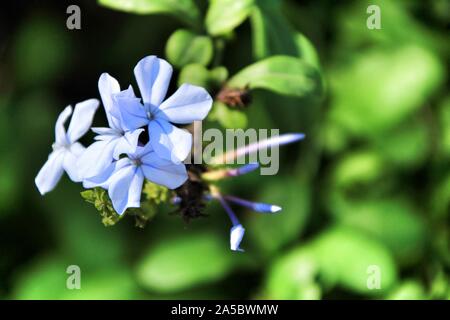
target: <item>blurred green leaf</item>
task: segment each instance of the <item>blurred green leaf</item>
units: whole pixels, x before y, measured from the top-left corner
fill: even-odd
[[[294,33],[281,12],[281,1],[275,0],[257,0],[256,4],[257,4],[251,14],[251,19],[253,42],[253,53],[256,59],[260,59],[279,54],[298,56],[298,48],[296,45]]]
[[[378,179],[383,172],[385,167],[382,159],[379,154],[369,150],[364,150],[346,154],[338,163],[335,169],[332,183],[336,185],[337,188],[346,187],[357,184],[366,183],[370,183]]]
[[[249,15],[254,7],[254,0],[242,0],[238,1],[234,0],[210,0],[210,4],[206,16],[205,22],[208,33],[214,36],[224,35],[230,32],[244,21]]]
[[[231,87],[242,88],[247,86],[252,89],[260,88],[273,91],[279,94],[289,95],[298,97],[302,97],[314,94],[319,95],[322,89],[321,88],[320,76],[317,70],[298,58],[286,56],[274,56],[255,63],[245,68],[232,77],[227,84]]]
[[[291,299],[312,300],[321,298],[321,289],[319,285],[316,281],[318,277],[320,267],[318,263],[319,262],[313,251],[308,246],[300,246],[277,258],[269,270],[264,288],[263,297],[269,299]]]
[[[446,97],[444,101],[440,105],[438,113],[439,124],[440,124],[441,137],[438,142],[439,143],[440,151],[445,159],[450,159],[450,97]]]
[[[266,202],[282,206],[282,211],[276,214],[270,215],[263,215],[255,213],[250,213],[245,224],[247,227],[248,234],[257,247],[259,247],[264,255],[270,255],[274,254],[284,246],[298,238],[301,234],[309,217],[311,208],[311,192],[307,181],[298,181],[297,179],[271,178],[267,185],[264,189],[259,198]]]
[[[415,280],[407,280],[394,289],[385,299],[392,300],[425,300],[426,298],[423,286],[417,281]]]
[[[434,217],[439,218],[444,218],[450,216],[450,171],[449,171],[441,177],[439,179],[436,183],[432,191],[432,194],[430,198],[430,206]]]
[[[71,55],[70,44],[67,30],[50,17],[44,16],[36,16],[31,19],[25,20],[25,22],[18,31],[14,46],[14,66],[16,73],[18,83],[25,85],[35,85],[42,86],[60,76],[63,70],[67,71],[70,65],[69,62]]]
[[[400,170],[405,171],[416,168],[423,164],[430,151],[430,133],[426,122],[421,119],[408,119],[406,122],[378,136],[374,137],[374,146],[376,150],[390,166],[393,165]]]
[[[300,58],[318,69],[320,69],[320,61],[319,56],[313,44],[307,37],[302,34],[298,32],[297,31],[294,35],[294,40],[297,47],[298,53]]]
[[[146,251],[137,266],[136,273],[137,279],[141,285],[147,289],[163,293],[173,292],[216,281],[224,277],[228,274],[236,267],[240,257],[229,250],[229,245],[217,234],[211,232],[205,233],[175,235],[167,239],[163,239]]]
[[[408,46],[395,49],[366,51],[364,55],[355,56],[353,63],[334,71],[331,75],[331,88],[333,92],[333,106],[330,114],[331,119],[357,136],[369,136],[374,137],[382,131],[389,129],[397,125],[423,106],[431,95],[442,84],[444,73],[443,65],[432,52],[413,46]]]
[[[179,68],[192,63],[197,63],[205,66],[209,64],[213,56],[213,46],[211,38],[207,36],[202,36],[185,29],[179,29],[170,36],[166,45],[166,55],[169,61],[174,65]]]
[[[413,1],[368,0],[367,0],[354,2],[349,6],[344,6],[338,11],[336,24],[338,28],[336,32],[339,45],[339,48],[345,51],[343,54],[348,54],[349,48],[358,48],[370,46],[390,46],[409,45],[413,43],[434,52],[444,54],[449,52],[445,34],[441,34],[430,28],[421,21],[423,19],[415,19],[414,5]],[[381,22],[381,29],[374,31],[365,27],[368,16],[366,12],[369,5],[375,5],[379,6],[382,13]]]
[[[219,122],[223,128],[233,129],[242,128],[246,128],[247,124],[247,118],[246,114],[242,111],[233,109],[220,102],[214,102],[213,107],[211,111],[208,116],[208,120],[215,121]]]
[[[198,27],[200,14],[198,8],[193,0],[98,0],[99,4],[112,9],[138,14],[168,14],[173,16],[191,26]]]
[[[343,211],[339,216],[339,221],[346,225],[354,227],[375,238],[387,246],[402,265],[412,265],[422,258],[426,244],[425,222],[411,203],[401,199],[381,199],[377,200],[368,200],[349,203],[344,213]]]
[[[374,295],[378,296],[383,293],[395,284],[397,277],[397,272],[395,263],[386,247],[362,233],[350,228],[333,227],[320,235],[312,244],[313,249],[319,260],[321,280],[329,284],[337,284],[354,292],[371,296]],[[367,282],[370,275],[368,271],[370,266],[376,266],[380,271],[380,277],[381,285],[380,289],[368,289]]]
[[[211,70],[209,70],[205,67],[199,64],[190,64],[182,68],[178,80],[178,85],[182,85],[183,83],[187,83],[204,87],[208,89],[209,92],[214,91],[221,87],[223,83],[228,77],[228,70],[224,67],[217,67]]]
[[[56,188],[50,194],[46,195],[45,200],[40,200],[45,206],[45,211],[51,220],[58,247],[64,255],[64,258],[73,261],[80,265],[91,268],[97,268],[105,264],[123,266],[124,262],[126,244],[123,237],[123,234],[119,232],[119,225],[116,225],[114,230],[110,230],[103,225],[99,219],[97,211],[89,204],[76,197],[77,194],[81,191],[79,186],[72,183],[67,177],[63,177]],[[83,230],[82,236],[79,230]]]
[[[8,154],[1,154],[0,157],[0,219],[4,217],[10,213],[11,209],[14,209],[21,196],[21,190],[23,178],[22,167],[23,165],[22,160],[17,153],[11,150]]]
[[[67,268],[72,264],[59,256],[49,256],[47,257],[42,257],[26,267],[19,274],[13,294],[11,298],[28,300],[35,299],[41,300],[58,299],[97,299],[101,300],[112,299],[129,299],[138,298],[137,294],[138,290],[129,273],[121,268],[107,266],[102,269],[98,269],[84,268],[83,265],[78,265],[80,268],[80,289],[67,289],[67,280],[71,274],[67,274]]]
[[[66,283],[67,278],[66,269],[68,265],[61,257],[52,256],[50,257],[43,257],[19,271],[15,284],[15,287],[12,296],[13,299],[28,300],[36,299],[43,300],[57,299],[61,297],[66,289]]]

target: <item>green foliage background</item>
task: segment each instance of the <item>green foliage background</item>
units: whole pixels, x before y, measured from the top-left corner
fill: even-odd
[[[375,1],[179,0],[104,0],[79,2],[82,14],[82,31],[66,29],[66,3],[59,1],[27,4],[19,1],[0,11],[0,299],[196,299],[259,298],[282,299],[446,299],[450,298],[449,274],[450,132],[450,102],[447,73],[449,53],[448,31],[450,10],[448,0]],[[123,84],[133,83],[132,67],[140,58],[151,53],[166,58],[176,67],[172,90],[178,81],[204,85],[214,92],[226,81],[236,87],[250,86],[254,101],[243,113],[216,102],[208,126],[223,127],[281,128],[281,132],[305,132],[306,141],[282,149],[280,172],[276,177],[252,174],[228,181],[223,187],[227,193],[280,205],[285,209],[278,215],[259,215],[239,208],[237,212],[247,231],[243,244],[245,255],[228,250],[229,223],[223,210],[214,203],[207,208],[208,217],[185,223],[167,207],[158,212],[145,229],[134,228],[132,216],[123,219],[113,227],[104,227],[94,207],[80,198],[81,187],[64,178],[53,192],[42,198],[32,182],[50,149],[55,118],[65,105],[96,96],[98,75],[107,70]],[[81,290],[66,290],[66,267],[78,264],[82,271]],[[368,4],[380,5],[382,30],[369,30],[366,26]],[[377,265],[381,272],[381,290],[367,289],[368,266]],[[96,123],[103,121],[100,111]]]

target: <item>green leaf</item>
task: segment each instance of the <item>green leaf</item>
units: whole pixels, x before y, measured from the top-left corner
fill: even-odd
[[[270,215],[263,215],[254,213],[249,216],[245,224],[247,227],[249,237],[251,237],[253,242],[259,247],[264,254],[273,254],[277,252],[284,246],[298,238],[304,229],[310,215],[311,197],[310,190],[308,184],[304,181],[282,179],[274,180],[273,179],[258,198],[264,199],[264,202],[275,204],[282,207],[282,211],[276,214]]]
[[[231,108],[220,102],[215,102],[211,111],[208,116],[208,119],[214,121],[218,121],[222,127],[227,128],[231,128],[235,129],[240,128],[247,128],[247,118],[246,114],[242,111]]]
[[[400,126],[374,137],[374,146],[378,153],[391,165],[395,165],[399,170],[406,171],[419,167],[425,162],[431,146],[429,142],[431,138],[427,123],[422,119],[409,119]]]
[[[333,183],[337,188],[348,187],[353,185],[372,184],[377,179],[379,179],[385,167],[382,159],[379,154],[369,150],[362,150],[346,154],[338,163],[333,174]]]
[[[70,261],[59,256],[49,256],[47,257],[41,257],[37,260],[33,261],[31,265],[20,271],[12,296],[13,299],[28,300],[45,300],[54,299],[58,300],[77,299],[134,299],[138,298],[138,289],[134,283],[129,273],[121,267],[115,267],[85,268],[84,265],[79,265],[81,272],[81,289],[77,290],[71,290],[66,287],[66,282],[70,274],[66,273],[67,267],[71,265]]]
[[[426,298],[425,291],[422,285],[418,281],[414,280],[407,280],[394,289],[386,298],[388,300],[425,300]]]
[[[253,53],[254,57],[258,60],[274,55],[287,55],[300,58],[306,62],[319,69],[320,64],[318,55],[312,43],[302,34],[296,31],[290,26],[281,9],[282,1],[264,0],[258,0],[254,10],[252,12],[250,19],[252,27]]]
[[[322,90],[321,86],[320,75],[316,69],[298,58],[287,56],[274,56],[255,63],[245,68],[232,77],[227,84],[231,87],[243,88],[247,86],[252,89],[260,88],[272,91],[280,94],[300,97],[304,97],[310,95],[320,95]]]
[[[450,159],[450,96],[447,96],[444,100],[440,105],[439,113],[438,118],[439,116],[440,132],[441,132],[440,137],[442,138],[438,139],[440,152],[444,161],[444,159]]]
[[[168,40],[166,47],[166,55],[169,61],[176,67],[180,68],[188,64],[195,63],[205,66],[209,64],[213,56],[213,46],[211,38],[207,36],[202,36],[185,29],[180,29],[175,31]]]
[[[259,0],[251,14],[250,19],[252,27],[253,53],[255,58],[259,60],[273,55],[282,54],[294,56],[299,56],[298,49],[295,40],[294,32],[287,22],[281,11],[281,1],[265,0]]]
[[[174,236],[168,239],[162,239],[154,246],[148,249],[137,266],[136,273],[137,279],[140,284],[147,289],[164,293],[168,293],[190,288],[202,284],[213,282],[221,279],[231,272],[234,268],[239,260],[246,258],[241,255],[236,255],[229,250],[229,245],[218,234],[211,232],[189,234],[185,233],[180,235]]]
[[[348,204],[344,212],[340,212],[339,221],[344,224],[360,230],[383,243],[389,248],[396,259],[403,265],[411,265],[421,259],[424,252],[426,235],[425,222],[412,204],[405,200],[401,199],[376,199],[353,202]]]
[[[320,277],[324,282],[326,286],[335,284],[351,290],[355,292],[371,296],[373,295],[377,296],[383,293],[395,284],[397,277],[397,272],[395,262],[386,247],[362,233],[356,231],[350,228],[333,227],[319,236],[311,245],[314,251],[319,260],[320,270]],[[372,290],[368,288],[367,283],[369,274],[367,269],[371,266],[377,266],[381,274],[380,281],[381,289]]]
[[[313,251],[307,246],[300,246],[276,259],[272,266],[271,266],[267,275],[265,286],[263,294],[266,299],[293,299],[297,300],[304,299],[309,300],[316,299],[320,299],[321,295],[321,289],[316,281],[320,270],[318,260]]]
[[[294,32],[294,39],[298,52],[299,57],[311,65],[319,69],[320,69],[320,61],[319,56],[314,46],[308,38],[302,34],[298,32]]]
[[[208,91],[213,91],[221,87],[224,82],[228,76],[228,70],[224,67],[217,67],[211,70],[209,70],[205,67],[199,64],[189,64],[182,69],[179,76],[178,81],[178,85],[185,83],[201,86],[208,89]]]
[[[193,0],[98,0],[100,5],[113,9],[138,14],[168,14],[173,16],[191,26],[198,27],[200,14],[198,8]]]
[[[211,0],[206,16],[206,26],[208,33],[214,36],[224,35],[230,32],[244,21],[249,15],[254,7],[254,0]]]
[[[363,55],[355,56],[351,64],[331,72],[330,82],[331,92],[333,92],[333,104],[329,115],[332,120],[355,136],[376,137],[380,132],[394,128],[426,104],[432,93],[436,91],[443,81],[444,77],[444,69],[442,64],[434,53],[416,46],[408,46],[395,49],[366,51]]]

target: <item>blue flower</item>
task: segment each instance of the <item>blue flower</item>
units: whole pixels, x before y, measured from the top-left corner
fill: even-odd
[[[78,162],[79,172],[84,179],[91,178],[102,173],[113,161],[118,159],[121,154],[134,152],[138,144],[138,139],[143,129],[129,130],[124,124],[121,118],[119,110],[123,107],[119,103],[126,103],[130,99],[136,99],[131,85],[127,90],[120,91],[119,83],[107,73],[103,73],[99,78],[98,87],[105,110],[109,126],[109,128],[92,128],[92,131],[98,134],[95,138],[96,141],[88,147]]]
[[[76,165],[78,157],[85,151],[85,147],[77,142],[89,129],[92,123],[94,115],[99,105],[99,101],[95,99],[90,99],[76,104],[67,133],[64,125],[69,116],[72,114],[72,106],[67,106],[58,117],[55,127],[55,141],[52,146],[53,150],[50,154],[46,162],[39,172],[35,179],[35,184],[42,195],[54,189],[65,170],[72,181],[80,183],[81,179]]]
[[[192,137],[190,133],[171,124],[187,124],[205,119],[211,108],[213,100],[206,90],[200,87],[188,84],[184,84],[171,96],[164,101],[172,73],[172,68],[168,62],[155,56],[147,56],[138,62],[134,70],[135,76],[142,96],[143,104],[138,100],[127,97],[118,97],[122,101],[120,111],[122,120],[129,131],[148,125],[149,135],[149,140],[155,152],[162,158],[175,162],[181,162],[188,156],[192,145]]]
[[[140,207],[140,200],[144,179],[148,180],[171,189],[175,189],[184,183],[188,177],[185,165],[182,162],[177,164],[165,159],[160,158],[153,150],[149,142],[144,147],[138,146],[134,152],[128,153],[126,158],[123,158],[110,164],[107,169],[103,171],[101,175],[85,180],[85,187],[92,187],[99,186],[107,190],[115,211],[119,214],[123,214],[127,208],[136,207]]]

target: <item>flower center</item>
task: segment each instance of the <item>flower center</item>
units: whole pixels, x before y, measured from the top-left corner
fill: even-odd
[[[132,163],[136,166],[138,167],[142,165],[142,163],[141,159],[131,159]]]
[[[149,120],[153,120],[154,118],[154,116],[150,110],[147,111],[147,116]]]

